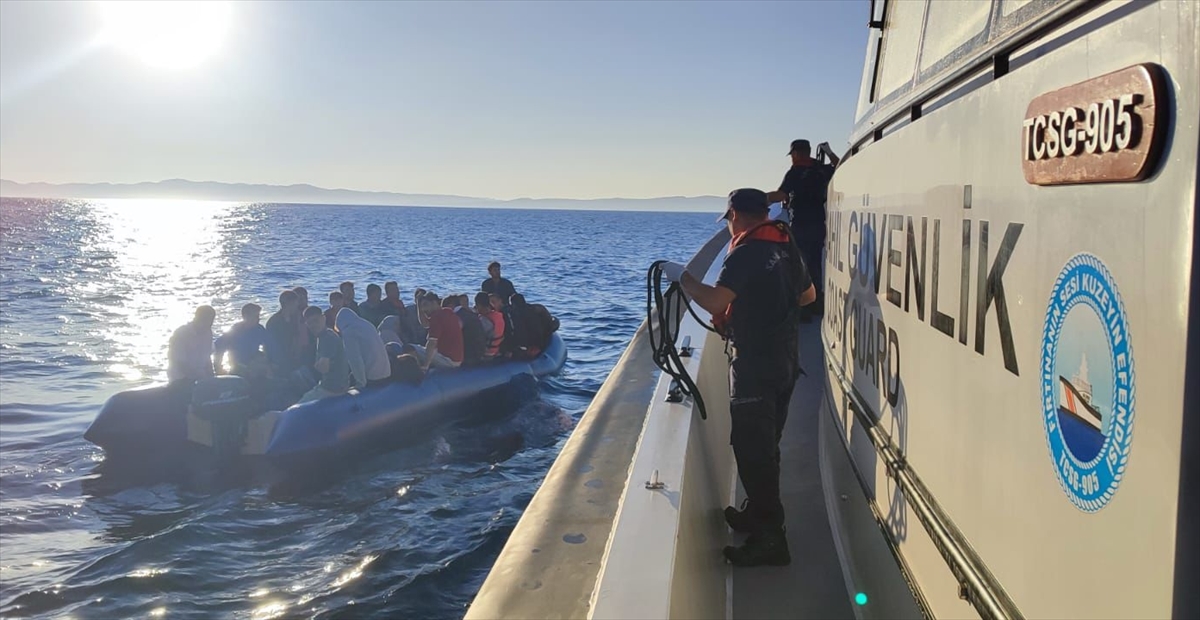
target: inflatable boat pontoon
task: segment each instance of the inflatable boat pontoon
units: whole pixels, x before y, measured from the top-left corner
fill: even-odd
[[[245,381],[237,377],[218,377],[191,385],[174,384],[124,391],[111,396],[84,435],[87,440],[103,448],[110,459],[138,462],[180,458],[196,451],[264,457],[282,464],[348,453],[368,445],[399,445],[426,431],[482,412],[516,407],[537,378],[559,371],[566,361],[566,347],[557,333],[538,358],[448,371],[433,370],[419,385],[396,383],[366,388],[276,411],[252,411]]]

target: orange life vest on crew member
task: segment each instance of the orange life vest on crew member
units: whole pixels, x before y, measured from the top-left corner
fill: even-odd
[[[791,231],[786,223],[776,220],[770,220],[747,230],[734,237],[731,241],[729,249],[730,253],[739,246],[751,240],[762,240],[777,243],[792,243]],[[732,322],[732,303],[725,308],[723,314],[712,316],[714,329],[723,337],[728,338],[728,329]]]

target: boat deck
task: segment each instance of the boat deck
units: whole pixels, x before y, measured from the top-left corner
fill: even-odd
[[[808,374],[799,378],[793,396],[781,443],[781,493],[786,512],[786,526],[792,562],[788,567],[737,568],[732,571],[732,619],[811,618],[854,618],[853,611],[827,515],[819,465],[818,425],[824,384],[821,374],[824,362],[819,322],[801,325],[801,362]]]

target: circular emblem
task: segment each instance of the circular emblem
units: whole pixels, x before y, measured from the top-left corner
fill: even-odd
[[[1085,252],[1070,259],[1059,274],[1052,291],[1045,318],[1041,359],[1041,391],[1045,431],[1056,475],[1063,489],[1076,507],[1087,512],[1096,512],[1106,505],[1119,486],[1129,460],[1135,408],[1134,361],[1124,306],[1112,276],[1100,259]]]

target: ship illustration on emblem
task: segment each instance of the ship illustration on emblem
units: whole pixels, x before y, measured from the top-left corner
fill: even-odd
[[[1100,259],[1092,254],[1079,254],[1068,261],[1060,273],[1052,291],[1046,313],[1041,351],[1042,418],[1055,473],[1064,491],[1075,506],[1086,512],[1095,512],[1106,506],[1119,486],[1129,462],[1135,407],[1135,381],[1133,352],[1124,305],[1112,275]]]

